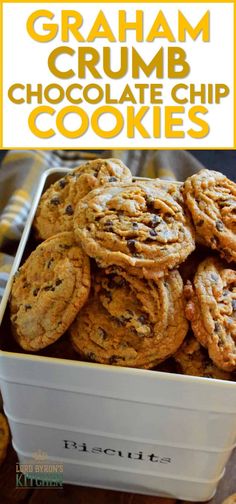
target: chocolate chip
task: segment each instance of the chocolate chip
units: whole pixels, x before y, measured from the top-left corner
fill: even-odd
[[[136,253],[136,241],[132,239],[131,239],[127,241],[127,245],[129,249],[132,254]]]
[[[33,291],[33,296],[37,296],[38,293],[40,289],[39,288],[35,288]]]
[[[119,317],[116,319],[117,324],[120,326],[124,326],[125,325],[127,320],[126,319],[123,315]]]
[[[51,258],[48,263],[47,266],[47,268],[50,268],[51,265],[54,260],[55,259]]]
[[[74,211],[72,206],[70,205],[69,205],[65,208],[65,212],[67,215],[71,215],[70,216],[74,214]]]
[[[138,223],[137,222],[133,222],[132,225],[134,229],[137,229],[138,227]]]
[[[43,290],[47,292],[48,291],[54,291],[55,289],[56,288],[52,285],[47,285],[49,286],[45,286]]]
[[[203,219],[199,220],[196,224],[196,226],[200,227],[204,224],[204,220]]]
[[[153,208],[154,206],[154,199],[152,197],[148,196],[146,200],[147,207],[149,208]]]
[[[105,340],[109,337],[108,336],[106,332],[103,328],[99,327],[97,331],[99,336],[104,340]]]
[[[121,277],[117,276],[116,278],[115,276],[115,282],[116,286],[120,287],[124,287],[126,284],[127,283],[125,279]]]
[[[110,291],[105,291],[104,294],[106,298],[110,301],[112,301],[112,295]]]
[[[144,314],[142,315],[139,317],[138,316],[138,321],[142,324],[146,324],[148,320],[148,319],[147,315]]]
[[[221,232],[224,230],[224,226],[221,220],[217,220],[215,223],[215,225],[218,231]]]
[[[149,235],[155,237],[153,236],[157,236],[157,232],[153,229],[152,228],[149,232]]]
[[[60,179],[58,183],[60,188],[62,189],[66,186],[67,182],[63,177],[62,179]]]
[[[159,224],[161,223],[162,219],[157,215],[152,215],[150,220],[148,224],[150,227],[154,228]]]
[[[233,299],[232,302],[232,307],[233,311],[236,311],[236,299]]]
[[[107,180],[110,182],[116,182],[117,181],[117,177],[112,176]]]
[[[90,352],[87,354],[87,358],[92,361],[96,361],[96,354],[92,352]]]
[[[70,245],[64,244],[60,244],[59,247],[66,250],[66,249],[70,249],[72,247]]]
[[[60,204],[60,199],[57,197],[55,197],[51,199],[50,202],[52,204],[56,206]]]
[[[114,275],[110,275],[108,279],[108,283],[107,285],[109,289],[112,289],[116,287],[116,282],[115,284],[114,277],[115,279]]]
[[[220,325],[218,322],[215,322],[214,329],[217,333],[219,331],[221,326]]]
[[[117,363],[120,359],[120,357],[116,355],[112,355],[109,359],[109,364],[112,364],[110,365]]]
[[[29,304],[26,304],[25,307],[26,312],[27,311],[31,309],[33,307]]]
[[[58,278],[57,277],[55,284],[57,285],[55,286],[59,286],[62,282],[62,280]]]
[[[131,310],[127,310],[124,314],[124,318],[128,321],[132,319],[131,318],[133,317],[133,312]]]
[[[110,220],[106,221],[104,224],[106,233],[107,232],[112,232],[113,230],[113,222]]]
[[[217,236],[213,236],[213,238],[212,236],[210,240],[212,244],[213,245],[215,246],[219,245],[219,240]]]

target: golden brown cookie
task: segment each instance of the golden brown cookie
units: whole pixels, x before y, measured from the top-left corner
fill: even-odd
[[[143,183],[134,183],[130,185],[118,185],[102,187],[91,192],[77,204],[74,219],[74,228],[76,237],[82,244],[87,254],[95,259],[103,267],[115,264],[125,268],[132,266],[139,268],[153,268],[157,271],[165,271],[178,265],[195,249],[194,233],[188,218],[180,204],[165,190],[155,180],[155,184]]]
[[[191,321],[191,325],[194,333],[199,342],[207,349],[210,357],[216,366],[227,371],[232,371],[236,370],[236,271],[228,268],[223,262],[214,257],[210,257],[202,262],[199,266],[195,275],[193,283],[188,282],[184,289],[185,295],[188,301],[186,307],[186,316]]]
[[[224,500],[222,503],[223,504],[236,504],[236,493],[233,494],[229,496],[225,499]]]
[[[86,358],[100,363],[143,368],[151,368],[174,353],[182,343],[188,328],[188,324],[184,314],[183,287],[182,280],[177,270],[171,271],[167,277],[154,281],[137,278],[122,270],[118,270],[117,273],[107,274],[100,272],[95,279],[95,293],[88,301],[76,318],[70,329],[72,343],[79,354]]]
[[[153,179],[148,178],[146,179],[137,177],[134,181],[135,184],[138,185],[140,184],[141,186],[146,185],[156,186],[159,189],[161,189],[168,194],[180,204],[183,205],[184,201],[182,191],[183,187],[183,183],[163,180],[159,178],[151,178]]]
[[[6,456],[8,446],[10,439],[10,433],[8,423],[6,418],[1,412],[0,414],[0,464],[3,462]]]
[[[183,187],[183,194],[185,202],[191,214],[197,233],[202,242],[219,251],[222,257],[229,261],[236,261],[236,184],[221,173],[204,169],[186,180]]]
[[[194,336],[191,336],[186,338],[181,346],[177,352],[174,356],[175,361],[178,363],[181,373],[188,375],[203,377],[226,380],[231,380],[231,375],[227,372],[222,370],[216,367],[210,359],[206,350],[199,343]]]
[[[81,165],[77,168],[73,170],[67,175],[49,187],[42,196],[34,220],[34,226],[38,239],[45,239],[60,232],[73,230],[73,217],[76,204],[81,199],[93,189],[97,187],[108,183],[113,184],[119,181],[128,182],[132,182],[132,175],[129,169],[118,159],[97,159]]]
[[[22,348],[31,351],[36,351],[49,345],[58,339],[66,330],[72,322],[76,315],[87,299],[90,287],[90,268],[89,259],[79,245],[75,244],[73,232],[65,232],[52,237],[40,244],[21,267],[15,277],[12,289],[11,300],[11,321],[15,338]]]

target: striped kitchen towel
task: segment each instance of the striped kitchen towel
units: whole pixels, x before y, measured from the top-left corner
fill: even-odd
[[[0,167],[0,300],[3,293],[11,268],[14,257],[32,202],[41,175],[47,168],[65,166],[69,168],[76,167],[85,160],[101,157],[116,157],[121,159],[131,170],[134,176],[159,177],[169,179],[183,180],[188,176],[202,168],[201,164],[187,152],[183,151],[143,151],[137,150],[95,151],[63,150],[59,151],[19,150],[12,150],[7,153]]]

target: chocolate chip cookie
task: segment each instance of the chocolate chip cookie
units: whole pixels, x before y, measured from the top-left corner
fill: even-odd
[[[225,499],[224,500],[222,503],[223,504],[236,504],[236,493],[233,494],[229,496]]]
[[[187,318],[191,321],[191,325],[196,338],[208,351],[210,357],[217,367],[227,371],[236,371],[236,270],[229,269],[226,264],[214,257],[210,257],[203,261],[198,268],[194,278],[193,283],[188,282],[184,289],[184,292],[187,299],[186,312]]]
[[[179,203],[158,183],[150,184],[138,182],[131,185],[118,184],[113,186],[99,188],[91,192],[77,204],[74,219],[74,228],[76,237],[88,255],[96,259],[100,266],[104,267],[114,264],[125,268],[132,266],[139,268],[154,268],[159,271],[165,271],[180,264],[195,248],[194,232],[188,217]]]
[[[7,451],[8,446],[10,439],[10,433],[6,417],[1,413],[0,414],[0,464],[4,461]]]
[[[97,159],[81,165],[49,187],[42,196],[37,210],[34,222],[34,226],[38,239],[45,239],[60,232],[73,230],[73,217],[76,204],[81,199],[94,188],[108,183],[113,184],[119,181],[128,182],[132,182],[132,175],[129,169],[118,159]]]
[[[41,244],[32,253],[17,273],[13,285],[10,306],[12,327],[15,338],[23,349],[31,351],[37,351],[49,345],[58,339],[66,330],[72,322],[76,315],[87,299],[90,287],[90,266],[89,259],[79,245],[75,244],[73,232],[65,232],[52,237]]]
[[[199,343],[194,336],[191,336],[186,338],[180,348],[174,356],[174,360],[177,362],[181,373],[188,375],[203,377],[226,380],[231,380],[231,374],[216,367],[210,359],[206,350]]]
[[[174,353],[182,343],[188,329],[188,324],[184,314],[183,285],[182,280],[177,270],[171,271],[167,277],[154,281],[134,277],[123,270],[118,269],[117,273],[101,272],[96,275],[93,295],[79,313],[70,329],[72,344],[80,355],[90,360],[102,363],[123,366],[146,368],[151,368]]]
[[[221,173],[215,171],[205,170],[201,170],[200,172],[188,178],[185,182],[183,188],[183,194],[185,202],[191,214],[198,235],[202,241],[213,249],[219,250],[221,256],[229,262],[236,261],[236,184]]]

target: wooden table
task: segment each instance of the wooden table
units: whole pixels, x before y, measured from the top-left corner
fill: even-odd
[[[173,499],[160,498],[107,490],[94,489],[85,487],[66,485],[62,489],[39,489],[35,490],[21,489],[15,487],[16,481],[16,467],[17,457],[11,445],[8,451],[7,458],[0,468],[0,504],[10,504],[19,503],[23,504],[27,503],[32,504],[123,504],[181,504],[187,504],[187,501],[184,502]],[[226,472],[224,477],[219,484],[216,495],[208,504],[222,504],[223,500],[230,495],[236,492],[236,449],[232,455],[227,465]]]

